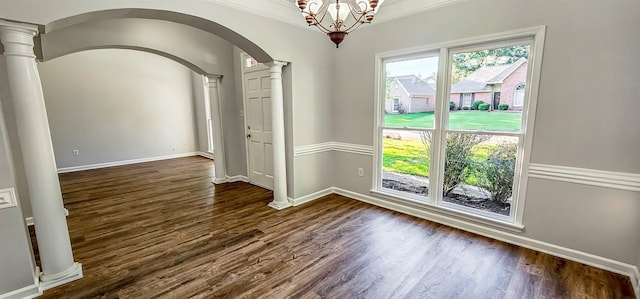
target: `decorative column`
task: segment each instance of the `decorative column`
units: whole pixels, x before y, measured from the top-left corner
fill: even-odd
[[[223,135],[222,112],[219,94],[219,88],[218,86],[221,76],[208,75],[207,77],[210,106],[210,113],[212,118],[213,128],[214,161],[215,175],[214,183],[218,184],[227,182],[226,171]]]
[[[284,108],[282,76],[282,68],[288,63],[278,61],[274,61],[267,64],[270,70],[271,84],[272,118],[272,129],[274,181],[273,188],[274,200],[268,204],[269,206],[279,210],[289,207],[292,205],[288,200],[287,195],[287,183],[286,166],[285,143]]]
[[[36,64],[33,48],[34,44],[33,38],[38,32],[37,26],[10,22],[0,20],[0,39],[3,43],[10,89],[14,111],[30,197],[36,234],[43,271],[40,275],[41,284],[39,289],[44,290],[81,278],[82,274],[81,264],[74,262],[59,182],[40,79]]]

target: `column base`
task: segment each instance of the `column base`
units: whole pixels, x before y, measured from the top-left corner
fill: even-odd
[[[277,202],[274,200],[267,205],[277,210],[282,210],[289,207],[293,206],[289,201],[281,202]]]
[[[81,264],[76,262],[68,269],[59,273],[48,275],[40,274],[40,283],[39,287],[40,291],[44,291],[73,281],[77,280],[83,277],[82,266]]]

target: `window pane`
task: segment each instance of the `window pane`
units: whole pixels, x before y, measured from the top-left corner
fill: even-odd
[[[411,59],[385,63],[385,81],[386,83],[384,112],[385,110],[384,126],[393,127],[433,128],[434,124],[434,113],[436,105],[436,82],[438,63],[438,57],[429,57],[425,58]]]
[[[511,131],[520,131],[524,98],[530,46],[526,44],[499,48],[492,48],[454,54],[452,61],[451,89],[449,98],[452,109],[449,114],[448,128],[456,130]]]
[[[432,133],[423,131],[392,130],[386,129],[383,132],[383,150],[382,161],[383,159],[382,185],[383,189],[389,189],[402,192],[414,196],[421,196],[426,198],[428,193],[430,164],[430,150]]]
[[[445,155],[445,165],[443,185],[443,201],[477,210],[509,216],[511,205],[515,166],[519,137],[457,133],[449,132],[447,136]]]

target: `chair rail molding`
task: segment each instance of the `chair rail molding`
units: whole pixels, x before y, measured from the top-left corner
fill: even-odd
[[[332,142],[328,142],[306,145],[300,146],[296,146],[294,150],[294,156],[300,156],[314,154],[331,151],[338,151],[348,153],[364,155],[369,156],[373,156],[373,146],[339,142],[330,141]]]
[[[531,163],[528,170],[528,177],[535,178],[587,185],[617,189],[628,191],[640,192],[640,174],[620,172],[616,172],[582,168],[542,164],[535,163]]]
[[[15,190],[12,188],[7,188],[9,189],[4,189],[0,190],[0,210],[15,207],[17,206],[17,202],[15,194]]]

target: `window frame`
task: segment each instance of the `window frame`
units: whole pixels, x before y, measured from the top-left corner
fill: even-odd
[[[527,174],[530,161],[536,111],[546,25],[499,33],[401,50],[375,54],[375,82],[376,116],[374,120],[374,155],[373,159],[372,194],[402,204],[418,207],[425,210],[453,216],[474,222],[515,231],[522,231],[524,227],[524,210],[528,180]],[[385,93],[384,76],[386,63],[431,56],[435,53],[439,53],[436,96],[436,103],[448,103],[450,95],[449,79],[451,72],[450,62],[454,53],[518,44],[529,43],[530,47],[527,75],[527,86],[525,86],[525,97],[522,114],[522,121],[518,149],[518,158],[516,167],[519,171],[514,179],[514,201],[511,208],[511,215],[508,219],[484,215],[477,210],[467,211],[457,206],[455,209],[440,203],[442,191],[431,188],[426,202],[388,191],[382,188],[382,159],[383,145],[382,130],[389,127],[384,127],[384,103]],[[444,149],[441,145],[447,131],[448,105],[436,104],[433,129],[434,133],[432,148],[436,149],[431,152],[430,185],[442,189],[441,183],[444,172],[437,168],[444,165]],[[489,131],[490,135],[510,134],[514,132],[499,132]],[[482,134],[482,131],[470,131],[476,134]]]

